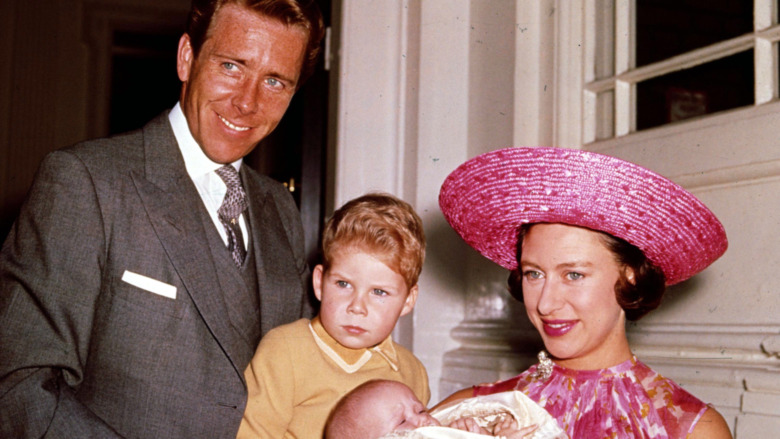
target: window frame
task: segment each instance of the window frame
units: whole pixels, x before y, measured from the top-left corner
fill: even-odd
[[[704,64],[749,50],[754,52],[755,92],[753,108],[778,100],[780,87],[778,83],[778,43],[780,39],[780,25],[777,21],[777,0],[754,0],[754,27],[753,32],[716,43],[637,68],[633,67],[635,63],[635,0],[586,0],[582,3],[557,0],[560,13],[557,32],[561,53],[557,57],[560,73],[570,82],[579,71],[579,78],[567,84],[581,84],[580,97],[574,103],[581,102],[582,125],[578,136],[581,144],[590,144],[623,137],[636,132],[637,83]],[[581,33],[577,39],[576,30],[564,24],[572,22],[577,15],[581,21]],[[609,22],[611,17],[598,14],[610,5],[614,15],[614,22]],[[571,114],[570,103],[559,101],[560,107],[566,114]],[[562,139],[573,140],[573,133],[558,129]],[[628,35],[628,38],[615,38],[615,35]],[[572,49],[580,53],[578,57],[571,54]],[[574,63],[581,63],[579,70]],[[578,38],[581,44],[573,44]],[[598,75],[606,71],[612,74]],[[712,114],[701,118],[709,118]]]

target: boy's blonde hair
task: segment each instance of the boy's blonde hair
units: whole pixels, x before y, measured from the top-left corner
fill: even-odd
[[[326,224],[322,239],[323,269],[328,270],[336,253],[349,248],[355,248],[368,253],[377,258],[404,278],[409,289],[417,284],[425,256],[425,238],[421,219],[410,205],[394,196],[384,193],[369,193],[348,202],[336,211]]]

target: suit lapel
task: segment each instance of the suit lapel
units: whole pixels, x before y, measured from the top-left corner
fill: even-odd
[[[298,279],[299,275],[294,268],[290,266],[289,261],[295,260],[288,242],[286,238],[287,232],[284,227],[274,199],[270,192],[263,187],[263,182],[257,177],[251,179],[250,175],[253,171],[243,169],[247,166],[242,166],[242,181],[249,198],[249,213],[252,226],[252,243],[254,247],[260,297],[261,327],[262,335],[274,327],[286,322],[284,317],[287,304],[283,302],[291,297],[287,293],[291,285],[280,281],[284,280]]]
[[[144,129],[145,174],[134,173],[133,178],[152,225],[171,262],[204,321],[243,379],[243,364],[237,364],[237,359],[245,357],[239,354],[246,349],[234,334],[218,281],[215,265],[208,245],[208,241],[199,209],[205,209],[198,193],[188,175],[169,122],[166,115],[162,115],[149,123]]]

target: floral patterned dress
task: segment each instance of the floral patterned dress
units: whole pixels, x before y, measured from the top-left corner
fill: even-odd
[[[533,366],[523,373],[509,380],[474,387],[474,396],[491,394],[511,390],[519,390],[543,407],[553,416],[572,439],[611,438],[664,438],[675,439],[688,437],[708,406],[672,381],[655,372],[635,357],[623,363],[603,370],[571,370],[553,364],[547,377],[537,371],[540,365]]]

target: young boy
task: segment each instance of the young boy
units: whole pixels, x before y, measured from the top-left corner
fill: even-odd
[[[417,283],[425,255],[425,239],[421,220],[409,204],[387,194],[368,194],[348,202],[336,211],[325,227],[322,240],[323,262],[312,270],[314,292],[321,305],[319,315],[310,321],[305,319],[275,328],[264,337],[245,373],[248,389],[248,402],[238,434],[238,438],[321,438],[328,415],[339,399],[361,383],[375,379],[387,379],[406,383],[419,399],[427,403],[430,397],[426,369],[412,353],[392,341],[390,335],[400,317],[412,311],[418,295]]]
[[[563,432],[556,426],[544,425],[537,436],[538,425],[531,422],[555,422],[547,413],[529,413],[528,399],[523,395],[507,394],[485,400],[470,398],[430,413],[407,386],[396,381],[372,380],[359,386],[345,396],[335,407],[326,424],[324,439],[385,439],[396,438],[419,439],[475,439],[499,437],[510,439],[521,439],[532,436],[541,438],[566,437],[555,433]],[[538,406],[539,411],[545,411]]]

